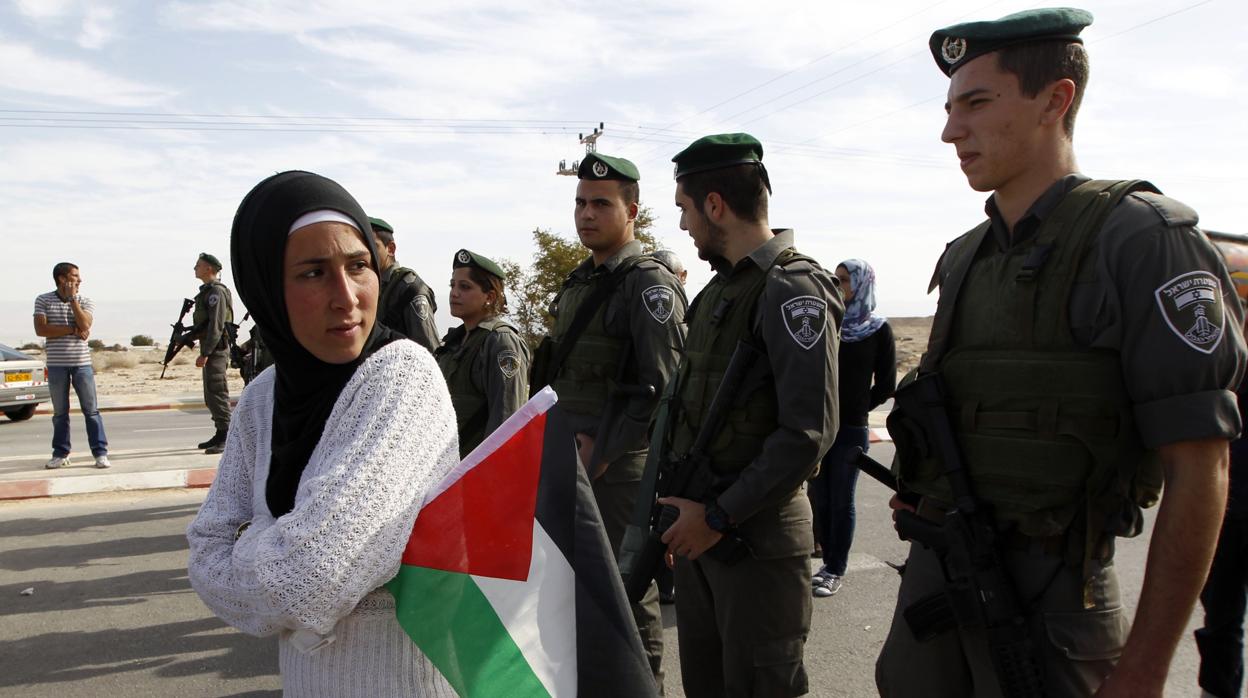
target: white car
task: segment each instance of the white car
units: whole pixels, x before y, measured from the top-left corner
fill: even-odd
[[[38,403],[51,400],[44,361],[34,358],[0,343],[0,368],[3,374],[3,383],[0,387],[0,409],[9,420],[21,421],[33,417]]]

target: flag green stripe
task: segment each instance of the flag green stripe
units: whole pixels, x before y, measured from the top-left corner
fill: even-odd
[[[395,598],[399,623],[416,644],[428,657],[462,698],[494,696],[546,697],[550,695],[530,666],[490,603],[470,575],[407,565],[402,565],[398,574],[387,586]]]

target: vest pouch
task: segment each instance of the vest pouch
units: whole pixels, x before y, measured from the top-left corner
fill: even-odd
[[[921,425],[907,414],[895,401],[894,406],[887,416],[886,425],[895,448],[892,471],[904,488],[912,482],[930,481],[940,476],[940,466],[933,458],[933,450]],[[906,373],[898,383],[897,390],[903,390],[914,381],[918,374],[917,368]]]
[[[560,397],[560,402],[567,411],[578,414],[600,416],[608,399],[608,380],[614,380],[619,371],[619,364],[623,351],[623,340],[592,331],[594,323],[577,340],[576,348],[565,359],[553,386]]]
[[[968,349],[949,352],[941,366],[949,393],[949,414],[977,495],[992,504],[999,523],[1014,523],[1023,535],[1046,536],[1062,534],[1091,501],[1096,522],[1118,514],[1115,499],[1126,499],[1125,485],[1146,455],[1131,417],[1130,400],[1123,382],[1117,355],[1109,352],[1069,350]],[[943,479],[913,488],[921,493],[950,501]]]

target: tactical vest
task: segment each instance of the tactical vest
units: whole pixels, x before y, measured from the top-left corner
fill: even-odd
[[[488,421],[489,408],[488,398],[484,391],[473,383],[472,369],[484,347],[486,339],[490,333],[505,328],[514,332],[515,328],[502,320],[496,318],[483,321],[459,343],[452,345],[444,344],[435,351],[435,358],[445,378],[456,414],[461,458],[482,442],[487,435],[484,431]],[[462,331],[462,327],[452,332]]]
[[[428,287],[413,270],[397,265],[391,268],[387,281],[380,291],[378,302],[378,320],[388,327],[406,332],[404,313],[406,307],[419,295],[431,295]],[[414,278],[414,283],[405,283],[404,279],[410,275]],[[431,307],[430,313],[436,309]]]
[[[207,302],[208,295],[213,289],[202,289],[197,295],[192,320],[192,326],[200,332],[204,331],[209,315],[209,308]],[[218,280],[207,282],[208,286],[215,287],[221,293],[221,302],[226,303],[225,323],[233,323],[234,319],[232,307],[232,294],[229,288]],[[214,351],[229,349],[229,340],[223,328],[217,346],[212,349]]]
[[[727,278],[717,275],[696,298],[687,316],[689,329],[677,379],[679,381],[675,413],[672,418],[668,453],[677,458],[688,455],[739,341],[754,339],[753,322],[769,271],[750,264]],[[709,441],[708,453],[713,470],[718,474],[736,473],[748,466],[761,451],[764,439],[778,428],[778,407],[771,370],[765,366],[767,358],[760,358],[754,372],[741,387],[720,431]],[[789,248],[780,252],[773,265],[783,267],[800,260],[815,263],[812,259]],[[756,346],[762,347],[764,343],[755,341]]]
[[[993,249],[987,221],[949,250],[932,339],[918,371],[941,371],[948,389],[948,411],[976,496],[991,504],[998,523],[1030,536],[1047,537],[1082,528],[1085,559],[1107,539],[1106,534],[1131,536],[1140,532],[1140,508],[1156,503],[1161,488],[1161,469],[1155,453],[1145,448],[1137,427],[1118,352],[1078,347],[1070,331],[1069,304],[1074,284],[1096,282],[1095,250],[1102,225],[1114,206],[1129,192],[1153,187],[1139,181],[1088,181],[1068,193],[1031,239],[1002,254]],[[934,453],[901,412],[889,417],[889,428],[898,444],[899,476],[909,490],[947,503],[954,499]]]
[[[560,405],[570,413],[600,417],[610,396],[611,386],[621,378],[631,345],[627,337],[614,337],[607,334],[605,323],[606,308],[610,302],[610,297],[599,305],[563,362],[551,383],[559,397]],[[553,334],[556,352],[559,343],[567,332],[582,303],[591,295],[596,285],[617,274],[627,275],[643,261],[654,261],[647,254],[625,258],[610,274],[601,274],[587,280],[568,280],[555,301],[557,313]]]

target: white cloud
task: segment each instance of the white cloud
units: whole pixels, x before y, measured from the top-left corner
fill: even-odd
[[[113,41],[116,37],[115,25],[116,13],[112,8],[104,6],[91,6],[86,10],[83,20],[82,28],[77,40],[78,45],[87,49],[98,49]]]
[[[162,103],[174,94],[170,91],[113,75],[83,62],[44,55],[27,46],[0,36],[0,89],[10,89],[42,96],[68,99],[115,107],[142,107]]]

